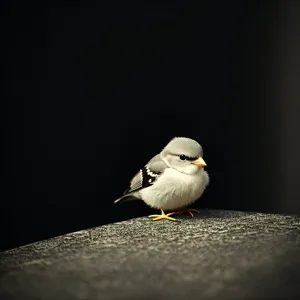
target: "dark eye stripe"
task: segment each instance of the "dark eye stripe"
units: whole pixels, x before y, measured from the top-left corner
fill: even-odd
[[[185,156],[185,160],[192,161],[196,160],[198,157],[191,157],[184,155]],[[170,153],[171,155],[179,157],[178,156],[178,154]]]
[[[197,157],[190,157],[186,156],[186,160],[191,161],[193,161],[197,159]]]

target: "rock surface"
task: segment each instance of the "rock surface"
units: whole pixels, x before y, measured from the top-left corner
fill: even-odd
[[[103,299],[107,300],[124,299],[288,299],[297,299],[300,293],[300,217],[246,212],[207,210],[203,210],[193,218],[186,216],[177,216],[178,222],[163,220],[155,222],[146,217],[139,218],[72,233],[7,251],[0,254],[0,299],[56,299]]]

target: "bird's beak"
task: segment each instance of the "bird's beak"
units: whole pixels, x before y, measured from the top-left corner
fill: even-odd
[[[201,156],[199,156],[196,160],[192,162],[194,165],[201,167],[207,166],[205,162]]]

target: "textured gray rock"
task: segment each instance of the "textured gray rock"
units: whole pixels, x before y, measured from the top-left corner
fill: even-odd
[[[300,217],[290,216],[229,211],[204,210],[193,218],[186,216],[177,217],[180,222],[173,222],[165,220],[155,222],[146,217],[121,222],[81,231],[54,238],[4,252],[0,254],[0,299],[94,299],[231,299],[296,299],[300,294]]]

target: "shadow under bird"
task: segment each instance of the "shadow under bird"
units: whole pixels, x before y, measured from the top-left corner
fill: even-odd
[[[187,207],[200,198],[209,182],[209,178],[208,174],[203,168],[207,165],[203,159],[203,150],[200,144],[192,139],[184,137],[175,137],[166,145],[162,151],[151,159],[131,180],[129,188],[124,192],[122,197],[114,201],[114,204],[133,199],[138,199],[142,200],[148,205],[153,208],[161,210],[161,214],[156,214],[148,216],[156,220],[164,219],[173,220],[177,220],[169,216],[176,214],[180,214],[186,212],[193,216],[192,211],[198,211]],[[174,211],[167,214],[163,211]]]

